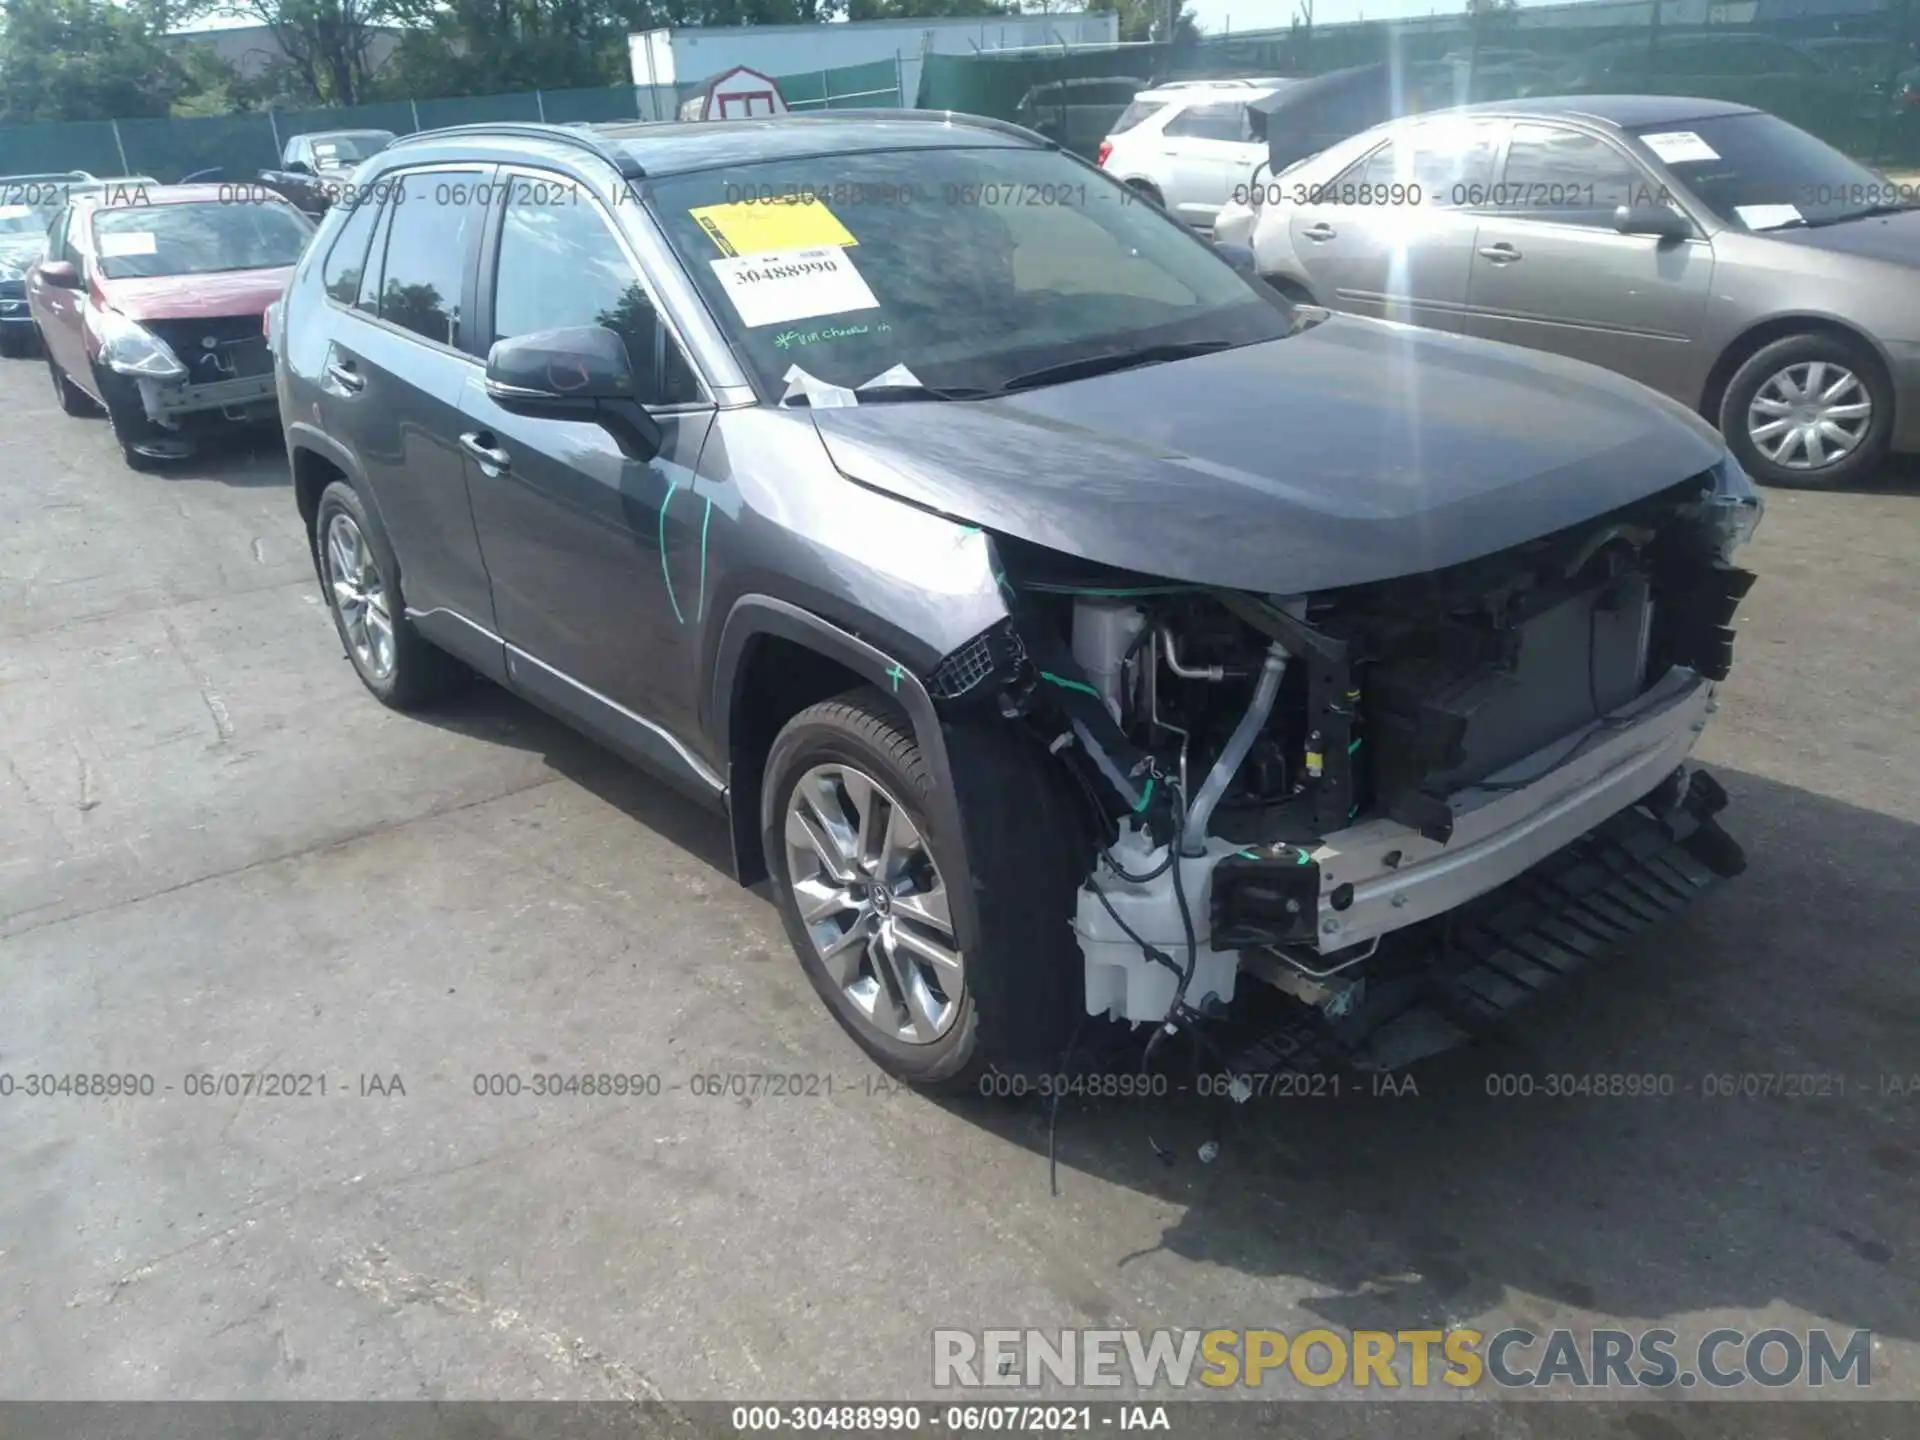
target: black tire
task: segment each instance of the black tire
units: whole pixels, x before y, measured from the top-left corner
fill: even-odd
[[[977,1090],[989,1069],[1011,1073],[1058,1065],[1084,1003],[1084,961],[1069,929],[1077,888],[1086,871],[1070,799],[1037,744],[994,719],[945,726],[963,835],[947,833],[936,816],[933,776],[904,713],[884,691],[865,688],[803,710],[788,722],[772,745],[765,772],[770,820],[763,835],[766,860],[783,921],[807,977],[842,1027],[889,1074],[919,1088],[950,1094]],[[948,899],[966,970],[959,1014],[939,1040],[908,1044],[879,1033],[830,976],[798,911],[783,837],[788,805],[801,778],[815,765],[838,763],[857,767],[899,799],[944,879],[956,874],[962,853],[973,880],[969,894],[949,885]]]
[[[383,529],[354,488],[345,481],[334,481],[324,490],[316,511],[312,538],[324,598],[347,659],[364,685],[382,703],[401,712],[422,708],[457,688],[465,672],[453,658],[420,636],[405,616],[399,566]],[[382,675],[357,653],[340,601],[330,581],[324,548],[335,515],[346,515],[368,547],[381,582],[392,629],[393,662],[389,673]]]
[[[48,369],[58,405],[64,414],[77,418],[90,417],[99,413],[99,408],[93,400],[71,380],[49,353],[47,357]]]
[[[1822,490],[1842,487],[1862,479],[1880,465],[1890,445],[1895,397],[1878,359],[1859,344],[1828,332],[1803,332],[1767,344],[1742,364],[1728,384],[1716,419],[1723,437],[1748,474],[1761,483],[1779,487]],[[1842,459],[1819,469],[1796,469],[1771,460],[1759,450],[1748,430],[1749,409],[1765,384],[1788,367],[1812,361],[1842,366],[1856,376],[1872,401],[1872,416],[1867,430],[1855,448]]]

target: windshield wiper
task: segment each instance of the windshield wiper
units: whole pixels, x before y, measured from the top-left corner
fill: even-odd
[[[1064,362],[1016,375],[998,387],[996,394],[1081,379],[1147,365],[1180,360],[1231,348],[1233,341],[1210,340],[1152,345]]]
[[[1881,217],[1908,212],[1913,206],[1901,203],[1881,203],[1856,211],[1829,217],[1825,217],[1803,222],[1810,228],[1819,228],[1869,218]]]

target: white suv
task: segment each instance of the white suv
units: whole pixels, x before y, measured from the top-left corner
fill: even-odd
[[[1237,187],[1247,184],[1254,168],[1268,156],[1265,143],[1254,139],[1247,112],[1248,105],[1293,82],[1277,76],[1247,79],[1171,82],[1138,93],[1099,148],[1098,163],[1116,178],[1144,194],[1196,228],[1210,229],[1218,211]]]

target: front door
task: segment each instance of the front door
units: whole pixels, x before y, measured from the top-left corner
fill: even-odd
[[[1411,125],[1316,192],[1284,194],[1293,246],[1317,298],[1339,310],[1457,332],[1465,328],[1471,256],[1477,224],[1473,206],[1483,203],[1502,132],[1502,121],[1454,121]]]
[[[592,422],[518,417],[492,402],[477,374],[465,388],[461,428],[480,539],[492,580],[495,610],[503,639],[551,673],[524,681],[552,686],[556,677],[678,736],[695,730],[693,635],[704,608],[704,503],[695,486],[696,466],[716,411],[670,328],[662,322],[636,260],[607,212],[573,181],[526,171],[507,178],[496,249],[487,342],[553,329],[603,324],[624,338],[641,400],[663,427],[666,442],[653,460],[629,458],[613,435]]]
[[[46,256],[49,261],[65,261],[74,266],[83,289],[64,289],[46,284],[35,269],[29,281],[30,311],[35,315],[49,359],[90,394],[96,388],[85,347],[82,312],[87,297],[88,265],[73,233],[76,212],[70,207],[64,209],[51,226]]]
[[[1515,125],[1494,207],[1480,218],[1472,263],[1469,333],[1594,362],[1676,397],[1696,390],[1701,367],[1695,353],[1710,291],[1714,257],[1706,238],[1675,240],[1620,233],[1613,224],[1616,207],[1664,203],[1659,182],[1607,138],[1569,127],[1521,121]]]

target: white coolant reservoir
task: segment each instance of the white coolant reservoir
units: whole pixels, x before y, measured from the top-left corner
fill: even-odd
[[[1073,927],[1085,959],[1087,1013],[1135,1022],[1156,1023],[1166,1018],[1180,981],[1177,973],[1147,956],[1089,887],[1079,891]],[[1170,868],[1143,885],[1122,880],[1104,861],[1097,861],[1092,878],[1125,925],[1183,967],[1187,961],[1187,940]],[[1178,862],[1197,949],[1197,966],[1184,1003],[1197,1008],[1208,996],[1231,1002],[1238,965],[1237,951],[1213,951],[1209,945],[1210,885],[1214,865],[1239,847],[1212,837],[1204,854],[1183,858]],[[1114,859],[1128,872],[1141,876],[1157,868],[1166,858],[1165,847],[1154,848],[1140,832],[1128,832],[1111,848]]]

